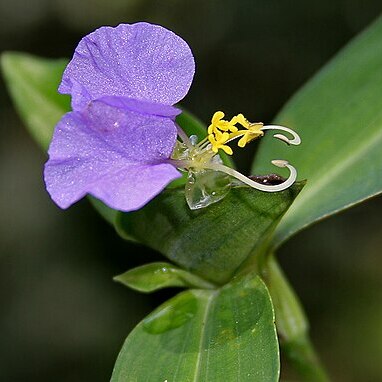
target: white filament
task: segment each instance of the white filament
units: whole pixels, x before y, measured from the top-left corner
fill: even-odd
[[[297,177],[297,173],[296,169],[285,160],[273,160],[272,163],[276,166],[282,168],[288,168],[290,172],[289,177],[285,181],[280,184],[276,185],[265,185],[254,181],[245,176],[239,172],[229,167],[222,164],[214,164],[210,163],[205,167],[212,170],[219,171],[223,172],[258,190],[268,192],[278,192],[284,190],[288,188],[296,181]]]
[[[279,125],[266,125],[259,129],[263,131],[266,130],[279,130],[287,132],[292,135],[293,139],[290,139],[286,136],[282,134],[277,134],[273,135],[273,137],[282,141],[288,144],[289,145],[298,145],[302,142],[299,136],[296,132],[289,128]]]

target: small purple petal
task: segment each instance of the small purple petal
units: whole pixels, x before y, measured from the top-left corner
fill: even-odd
[[[142,114],[115,108],[101,102],[97,101],[91,103],[84,113],[72,112],[65,115],[56,127],[49,151],[49,159],[45,166],[45,180],[47,189],[54,201],[62,208],[66,208],[87,194],[91,194],[102,200],[112,208],[124,211],[132,211],[140,208],[160,192],[168,183],[181,176],[176,168],[165,162],[171,155],[176,139],[176,128],[173,121],[168,118]]]
[[[116,27],[101,27],[81,40],[71,61],[64,72],[63,79],[59,89],[61,93],[72,94],[74,110],[79,110],[89,99],[93,100],[106,96],[120,96],[169,105],[173,105],[179,101],[187,94],[192,81],[195,69],[195,65],[192,53],[186,42],[174,33],[160,26],[146,23],[137,23],[135,24],[121,24]],[[81,84],[83,91],[79,90]]]

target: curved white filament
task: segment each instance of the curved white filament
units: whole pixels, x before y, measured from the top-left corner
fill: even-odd
[[[301,143],[301,139],[297,133],[291,129],[283,126],[277,125],[266,125],[259,129],[263,131],[266,130],[279,130],[287,132],[292,135],[293,139],[290,139],[286,136],[282,134],[277,134],[273,135],[273,137],[282,141],[289,145],[298,145]]]
[[[209,163],[205,168],[218,171],[223,172],[258,190],[262,191],[271,192],[278,192],[284,190],[288,188],[296,181],[297,177],[297,173],[296,169],[285,160],[272,160],[272,164],[278,167],[283,168],[288,168],[290,172],[289,176],[283,183],[276,185],[265,185],[254,181],[245,176],[239,172],[233,169],[222,164],[214,163],[215,164]]]

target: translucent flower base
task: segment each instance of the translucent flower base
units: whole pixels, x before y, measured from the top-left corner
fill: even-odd
[[[185,189],[185,194],[186,200],[191,210],[193,210],[206,207],[213,203],[216,203],[226,196],[229,191],[231,185],[230,176],[220,172],[212,171],[214,170],[202,169],[204,170],[194,171],[190,170],[188,173],[188,177]]]

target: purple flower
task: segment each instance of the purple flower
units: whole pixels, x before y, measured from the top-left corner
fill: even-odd
[[[65,71],[59,89],[61,93],[71,94],[73,111],[65,115],[57,125],[49,150],[49,159],[45,166],[44,175],[47,189],[54,201],[62,208],[66,208],[87,194],[95,196],[114,209],[129,211],[139,209],[160,192],[169,183],[181,175],[168,161],[176,143],[177,132],[174,118],[180,111],[172,106],[184,97],[190,87],[194,73],[194,61],[190,48],[180,37],[162,27],[145,23],[138,23],[133,25],[121,24],[115,28],[102,27],[82,39]]]
[[[47,189],[54,201],[62,208],[67,208],[87,194],[91,194],[112,208],[124,211],[132,211],[140,208],[162,191],[170,182],[182,175],[177,169],[189,171],[185,194],[188,205],[193,209],[205,207],[222,199],[228,191],[233,179],[259,190],[270,192],[280,191],[292,185],[297,175],[296,169],[284,160],[271,161],[275,166],[288,168],[290,172],[288,179],[278,185],[266,185],[255,182],[222,163],[218,151],[223,150],[232,155],[232,149],[226,144],[240,137],[238,147],[243,147],[249,142],[263,135],[265,130],[280,130],[291,134],[292,139],[280,133],[273,136],[289,144],[299,145],[300,137],[288,127],[250,122],[240,113],[229,121],[223,120],[224,112],[215,112],[208,130],[208,136],[198,142],[195,136],[188,137],[175,123],[175,117],[181,112],[174,105],[186,95],[192,82],[195,66],[191,50],[181,38],[162,27],[145,23],[138,23],[133,25],[121,24],[115,28],[103,27],[83,38],[76,49],[74,56],[64,72],[59,92],[71,95],[73,112],[67,113],[57,124],[49,150],[49,159],[45,166],[45,180]]]

